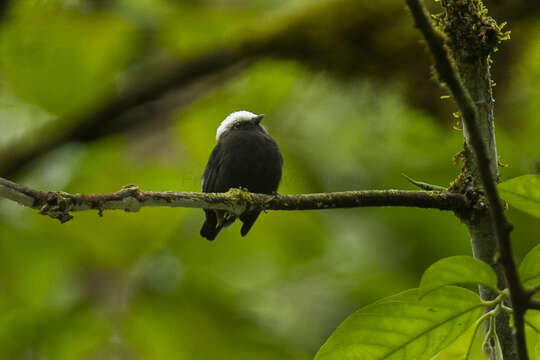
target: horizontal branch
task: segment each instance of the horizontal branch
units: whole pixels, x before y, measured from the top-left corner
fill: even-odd
[[[392,206],[412,207],[459,211],[468,207],[464,195],[443,191],[376,190],[351,191],[326,193],[288,195],[272,195],[249,193],[235,188],[226,193],[172,192],[143,191],[134,185],[128,185],[116,192],[101,194],[71,194],[63,192],[34,190],[0,177],[0,197],[14,201],[24,206],[39,210],[41,214],[50,216],[59,220],[63,223],[72,219],[71,212],[95,209],[101,215],[103,210],[124,210],[130,212],[136,212],[142,207],[158,206],[215,209],[227,210],[237,215],[241,214],[248,209],[273,210],[308,210],[363,207]]]

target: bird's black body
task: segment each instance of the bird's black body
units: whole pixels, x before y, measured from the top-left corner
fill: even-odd
[[[283,161],[278,145],[259,124],[262,115],[254,121],[246,121],[238,122],[218,138],[218,143],[212,151],[203,176],[202,187],[203,192],[226,192],[232,188],[239,188],[246,189],[250,192],[271,194],[277,191],[281,178]],[[235,217],[224,211],[205,209],[206,220],[201,229],[201,236],[213,241],[222,228],[231,224],[235,221]],[[259,215],[260,211],[243,213],[239,218],[243,223],[240,235],[245,236]]]

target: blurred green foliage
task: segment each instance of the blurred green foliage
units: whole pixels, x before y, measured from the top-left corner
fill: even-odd
[[[3,76],[13,90],[23,99],[40,106],[45,110],[56,114],[69,113],[77,110],[82,111],[95,103],[98,98],[109,95],[114,88],[114,78],[121,69],[126,66],[128,59],[133,55],[134,37],[134,27],[130,24],[106,13],[85,14],[62,8],[31,6],[23,2],[18,11],[14,11],[13,19],[3,29],[0,41]]]
[[[199,237],[203,211],[191,209],[143,208],[139,213],[105,212],[102,218],[94,212],[76,213],[74,220],[63,225],[9,202],[0,201],[0,359],[309,359],[347,314],[372,301],[418,285],[421,273],[438,258],[471,253],[466,228],[449,212],[399,208],[264,213],[247,238],[240,238],[238,224],[222,232],[213,244]],[[208,91],[190,106],[172,114],[166,126],[153,126],[151,116],[143,129],[134,129],[87,144],[67,144],[34,163],[17,181],[37,188],[85,193],[113,191],[132,183],[149,190],[199,191],[201,175],[215,140],[215,129],[229,112],[244,109],[266,114],[264,124],[281,146],[285,160],[281,194],[358,189],[412,188],[400,173],[446,187],[460,170],[451,157],[462,149],[462,133],[453,129],[450,113],[446,124],[407,104],[403,77],[378,84],[361,79],[345,82],[290,61],[264,59]],[[47,136],[58,128],[43,127],[62,114],[81,114],[113,96],[132,67],[152,56],[189,58],[217,46],[228,45],[268,18],[288,9],[285,1],[197,1],[147,0],[110,2],[25,0],[14,3],[0,30],[0,144],[7,147],[16,140]],[[519,108],[503,110],[517,119],[503,119],[507,126],[498,128],[497,140],[501,161],[511,166],[501,169],[502,179],[539,171],[540,85],[540,28],[529,32],[529,45],[514,66],[511,87]],[[512,238],[519,257],[538,242],[539,221],[518,211],[508,211],[515,228]],[[292,6],[299,11],[312,1],[297,1]],[[455,359],[453,347],[439,358]]]

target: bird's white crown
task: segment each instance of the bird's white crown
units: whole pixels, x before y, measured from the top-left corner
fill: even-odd
[[[246,121],[249,121],[258,116],[255,114],[248,111],[236,111],[227,116],[221,123],[216,132],[216,140],[219,140],[220,136],[235,126],[235,124]]]

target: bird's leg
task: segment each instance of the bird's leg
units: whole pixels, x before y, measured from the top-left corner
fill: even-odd
[[[223,220],[224,215],[223,212],[219,211],[215,211],[217,220],[217,226],[218,228],[222,226]]]
[[[231,216],[231,214],[225,211],[221,210],[216,210],[217,224],[218,227],[225,226],[227,225],[230,220]]]
[[[237,217],[233,214],[223,210],[216,210],[217,223],[217,227],[224,227],[228,226],[232,224],[236,218]]]

